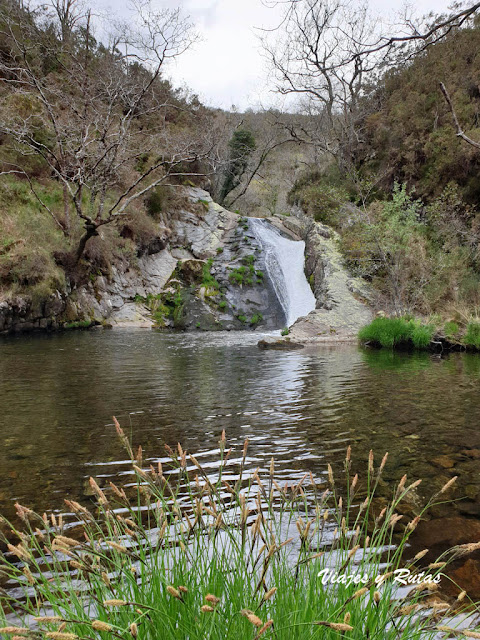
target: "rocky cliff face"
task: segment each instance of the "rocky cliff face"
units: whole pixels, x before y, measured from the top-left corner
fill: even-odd
[[[179,212],[172,221],[168,243],[157,252],[138,258],[137,263],[126,268],[113,267],[109,279],[101,276],[79,288],[56,292],[47,299],[33,300],[24,295],[0,304],[0,332],[18,332],[39,329],[54,329],[93,325],[122,326],[163,326],[184,329],[250,329],[260,326],[274,328],[283,326],[284,316],[263,268],[261,251],[249,229],[248,221],[214,203],[207,192],[196,188],[187,188],[186,193],[193,207]]]
[[[138,258],[136,264],[125,267],[113,267],[110,278],[100,277],[79,288],[53,293],[48,299],[38,300],[22,297],[0,303],[0,332],[16,332],[40,329],[70,328],[89,325],[162,327],[186,330],[207,330],[278,329],[285,326],[285,316],[268,276],[261,247],[252,230],[248,220],[215,204],[208,193],[198,188],[187,188],[186,193],[192,206],[178,213],[170,224],[170,235],[157,252]],[[340,339],[355,336],[359,328],[371,320],[371,312],[367,302],[369,294],[364,282],[349,275],[344,266],[337,245],[337,235],[332,229],[315,222],[300,211],[294,211],[294,215],[273,217],[269,221],[294,239],[303,239],[306,244],[305,272],[316,298],[316,310],[293,324],[288,341],[302,343],[335,338]]]

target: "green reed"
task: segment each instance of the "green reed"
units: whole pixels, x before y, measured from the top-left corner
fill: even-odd
[[[272,638],[290,640],[309,638],[407,639],[434,637],[445,614],[456,613],[466,600],[463,593],[454,606],[430,602],[436,585],[421,583],[400,596],[390,573],[400,566],[403,550],[426,508],[443,499],[454,479],[435,495],[414,520],[405,525],[396,508],[419,483],[407,484],[405,476],[395,488],[390,502],[380,510],[375,497],[387,456],[376,469],[371,453],[364,483],[351,474],[351,455],[348,449],[339,486],[329,465],[327,487],[321,490],[311,474],[282,486],[276,481],[274,460],[265,474],[246,472],[248,441],[240,454],[227,449],[224,433],[219,444],[219,465],[214,475],[178,446],[167,467],[145,468],[140,448],[136,457],[120,425],[115,420],[117,431],[131,458],[136,480],[135,487],[101,489],[93,479],[89,480],[96,498],[95,513],[74,501],[64,501],[77,518],[76,524],[67,526],[61,517],[39,515],[17,504],[17,512],[24,524],[21,530],[4,521],[10,532],[4,541],[9,550],[0,566],[4,578],[15,582],[16,588],[1,592],[0,632],[4,637],[62,640],[105,638],[141,638],[147,640],[174,638],[197,640]],[[318,573],[328,568],[343,576],[365,576],[363,582],[324,585]],[[415,573],[424,554],[419,553],[408,566]],[[436,563],[427,570],[435,577],[444,563]],[[472,544],[455,549],[457,555],[471,551]],[[380,585],[374,581],[379,573],[387,576]]]

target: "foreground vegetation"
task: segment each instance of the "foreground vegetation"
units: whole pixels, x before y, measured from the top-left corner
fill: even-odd
[[[375,497],[387,457],[375,468],[372,453],[364,480],[353,474],[349,448],[341,477],[335,479],[330,465],[325,486],[320,489],[311,475],[281,487],[275,479],[274,460],[267,475],[245,473],[248,441],[239,457],[226,450],[225,436],[220,439],[220,459],[214,473],[180,448],[171,451],[168,466],[144,470],[141,448],[135,458],[122,428],[116,423],[117,431],[132,458],[135,482],[122,489],[110,483],[109,490],[101,490],[93,478],[90,482],[97,503],[94,511],[67,499],[67,505],[77,524],[65,524],[62,517],[39,515],[17,504],[17,512],[24,525],[21,531],[4,521],[8,529],[8,552],[2,560],[1,573],[18,587],[2,593],[3,623],[0,633],[4,636],[59,640],[101,637],[136,638],[300,638],[432,638],[443,628],[440,613],[453,617],[465,607],[465,592],[452,604],[432,604],[428,598],[437,586],[419,575],[407,594],[400,597],[391,572],[399,567],[405,546],[426,509],[443,498],[455,479],[451,479],[406,526],[396,510],[404,498],[418,486],[419,481],[408,484],[403,477],[387,506],[378,508]],[[352,579],[325,585],[318,573],[328,568]],[[420,571],[423,551],[407,564],[414,574]],[[479,545],[464,545],[451,551],[457,558]],[[427,567],[431,576],[438,576],[444,562]]]

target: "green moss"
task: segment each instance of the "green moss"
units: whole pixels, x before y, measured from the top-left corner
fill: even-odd
[[[240,322],[245,323],[247,323],[247,317],[245,315],[241,314],[242,315],[238,315],[237,318]]]
[[[66,323],[63,325],[64,329],[68,330],[77,329],[85,329],[90,327],[94,323],[90,320],[84,320],[82,321],[77,321]]]
[[[213,264],[213,258],[211,258],[203,265],[202,272],[202,286],[213,289],[218,291],[220,287],[218,282],[211,273],[211,269]]]
[[[262,271],[256,270],[254,264],[256,260],[256,256],[252,254],[242,257],[242,265],[239,267],[231,270],[229,277],[229,281],[240,286],[243,285],[252,286],[254,283],[254,279],[257,284],[262,284],[264,275]]]
[[[209,203],[207,200],[199,199],[197,202],[202,205],[206,212],[207,210],[208,212],[210,204]]]
[[[225,300],[221,300],[218,305],[219,309],[224,310],[227,306],[227,302]]]
[[[250,324],[252,325],[256,325],[260,323],[263,319],[263,317],[261,313],[255,313],[250,320]]]
[[[288,327],[286,327],[282,329],[281,334],[282,336],[286,336],[289,335],[290,331]]]

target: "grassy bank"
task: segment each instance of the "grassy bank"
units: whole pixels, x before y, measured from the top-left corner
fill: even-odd
[[[282,486],[276,481],[274,460],[267,475],[247,474],[247,443],[239,453],[227,452],[224,435],[220,440],[218,465],[203,467],[195,457],[186,455],[180,446],[170,453],[170,463],[145,470],[140,449],[135,458],[125,435],[117,423],[117,430],[132,459],[135,482],[121,489],[112,484],[103,491],[92,478],[90,484],[97,503],[90,511],[74,501],[65,501],[76,525],[66,524],[60,517],[41,516],[18,504],[17,511],[25,526],[21,532],[10,523],[2,522],[16,538],[3,541],[9,547],[0,567],[4,579],[12,580],[19,587],[1,594],[4,615],[0,632],[5,637],[69,640],[80,638],[188,638],[192,639],[301,638],[432,638],[439,633],[439,607],[432,608],[429,598],[436,586],[421,580],[400,597],[392,573],[400,566],[402,553],[421,516],[429,506],[443,500],[454,479],[442,488],[407,526],[397,512],[398,505],[419,483],[407,484],[405,476],[394,490],[390,503],[378,508],[375,496],[387,458],[377,468],[371,454],[365,479],[353,474],[351,457],[348,449],[341,478],[336,479],[329,465],[325,484],[320,488],[311,475]],[[326,569],[345,577],[334,584],[324,584]],[[421,569],[422,552],[408,564],[414,574]],[[464,606],[463,596],[446,612],[452,614]],[[430,565],[428,572],[435,577],[444,565]],[[457,547],[456,556],[467,551]]]
[[[378,317],[360,330],[358,336],[362,343],[388,348],[404,348],[427,349],[436,348],[480,350],[480,322],[472,320],[462,326],[452,321],[447,321],[441,325],[433,322],[424,322],[406,317]]]

